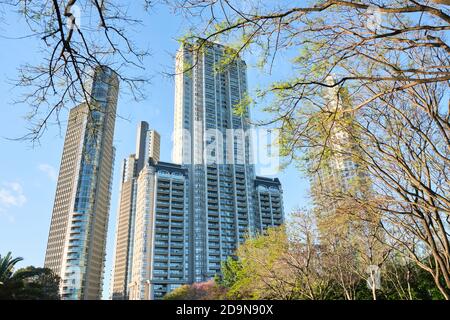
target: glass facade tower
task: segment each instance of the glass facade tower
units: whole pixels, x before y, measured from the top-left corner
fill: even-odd
[[[110,69],[106,67],[99,67],[93,72],[89,87],[89,101],[73,108],[70,112],[57,186],[45,260],[45,266],[52,270],[62,278],[60,291],[63,299],[101,299],[106,239],[109,212],[114,153],[113,141],[119,83],[117,75]]]
[[[234,108],[245,97],[247,90],[246,63],[238,57],[224,67],[222,62],[229,57],[231,49],[215,43],[208,43],[203,51],[193,50],[190,45],[182,45],[176,56],[174,146],[172,158],[175,163],[187,165],[189,169],[189,176],[192,186],[190,193],[192,208],[190,215],[191,241],[190,281],[195,282],[204,281],[220,273],[221,261],[234,254],[238,244],[245,240],[245,235],[256,233],[256,226],[255,169],[252,163],[251,140],[248,134],[250,128],[248,110],[243,116],[235,115]]]

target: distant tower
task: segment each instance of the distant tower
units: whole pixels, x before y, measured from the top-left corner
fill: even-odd
[[[110,197],[114,156],[113,141],[119,85],[118,77],[112,70],[106,67],[98,67],[94,72],[90,82],[89,97],[89,103],[85,102],[70,111],[68,124],[58,180],[45,260],[45,266],[51,269],[62,278],[61,293],[63,299],[101,299],[105,254],[105,250],[110,202]]]
[[[362,156],[362,151],[357,143],[357,134],[352,127],[354,124],[354,114],[349,108],[351,107],[342,100],[342,95],[338,95],[338,86],[327,89],[325,96],[326,109],[335,113],[335,121],[331,129],[327,132],[330,150],[330,154],[327,157],[321,164],[319,168],[314,167],[318,163],[312,162],[309,163],[310,172],[311,191],[313,200],[318,213],[323,217],[333,217],[341,203],[342,196],[350,192],[356,192],[359,197],[368,197],[371,191],[371,184],[368,173],[357,158]],[[330,85],[334,84],[334,80],[332,76],[327,76],[326,83]]]
[[[154,130],[150,130],[147,122],[141,121],[138,126],[136,140],[136,153],[131,155],[123,161],[119,204],[117,220],[115,251],[113,272],[112,279],[112,299],[127,299],[128,295],[127,288],[131,275],[133,255],[134,230],[136,210],[137,180],[139,174],[148,162],[149,157],[155,161],[159,161],[160,153],[160,135]]]

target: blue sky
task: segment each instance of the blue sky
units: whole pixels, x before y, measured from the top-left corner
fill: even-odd
[[[26,134],[27,121],[23,118],[30,109],[28,105],[12,103],[20,95],[20,91],[12,86],[12,81],[17,78],[17,67],[22,64],[40,61],[39,40],[35,38],[27,38],[19,40],[11,39],[29,34],[23,20],[19,20],[16,16],[7,12],[6,22],[0,25],[0,121],[0,254],[4,255],[11,250],[14,256],[20,256],[25,259],[19,266],[33,265],[43,266],[57,177],[64,139],[67,111],[62,114],[62,127],[54,126],[50,127],[41,140],[40,145],[32,146],[27,142],[10,141],[6,138],[15,138]],[[146,87],[147,98],[143,101],[137,102],[127,95],[121,95],[119,100],[114,143],[116,147],[116,154],[107,248],[104,289],[104,297],[109,296],[109,285],[112,263],[120,173],[120,165],[123,158],[134,151],[136,125],[138,121],[145,120],[162,135],[161,160],[170,161],[172,144],[174,85],[173,79],[164,75],[164,71],[171,70],[174,64],[173,55],[178,47],[176,39],[183,34],[186,26],[180,17],[160,7],[143,17],[144,25],[133,37],[138,44],[151,50],[152,56],[145,61],[146,72],[152,77],[152,83]],[[291,166],[278,174],[283,186],[284,192],[285,213],[290,213],[294,208],[307,205],[307,183],[295,167]],[[290,75],[289,63],[279,63],[271,75],[265,74],[254,67],[256,63],[252,57],[245,57],[248,65],[248,82],[250,91],[269,82]],[[256,107],[252,112],[254,118],[263,117]],[[133,8],[131,14],[142,15],[142,11]],[[287,57],[280,56],[279,62]]]

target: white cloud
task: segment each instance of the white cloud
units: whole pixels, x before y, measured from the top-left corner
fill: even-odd
[[[23,192],[23,188],[19,183],[15,182],[4,182],[0,188],[0,211],[4,211],[5,208],[16,207],[21,207],[26,203],[27,199]]]
[[[38,167],[39,170],[47,174],[47,175],[52,181],[56,181],[57,179],[57,170],[52,166],[48,164],[40,164]]]

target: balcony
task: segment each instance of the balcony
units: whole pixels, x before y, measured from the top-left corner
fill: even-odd
[[[174,211],[172,211],[171,221],[175,221],[180,222],[184,221],[184,216],[182,215],[174,215]]]
[[[182,242],[171,242],[170,247],[173,248],[180,249],[184,248],[184,243]]]
[[[161,212],[157,212],[156,216],[155,216],[157,220],[162,220],[167,221],[169,220],[169,216],[167,214],[166,215],[164,211],[163,215]]]
[[[183,229],[176,228],[172,228],[171,230],[172,234],[183,234]]]
[[[169,207],[169,202],[165,202],[157,201],[156,203],[158,207],[167,208]]]
[[[164,195],[168,195],[170,192],[169,188],[163,188],[159,187],[158,190],[158,191],[157,195],[160,196]]]

